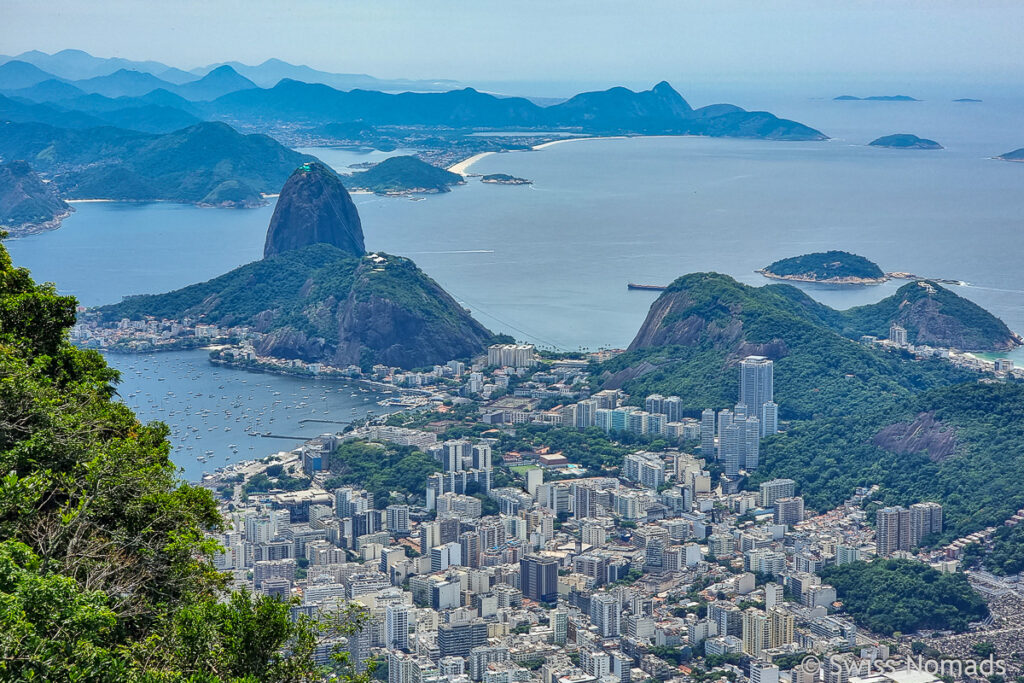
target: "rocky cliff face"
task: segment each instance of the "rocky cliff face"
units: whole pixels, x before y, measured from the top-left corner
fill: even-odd
[[[281,191],[266,237],[264,258],[318,243],[330,244],[354,256],[365,255],[364,241],[359,214],[349,194],[336,174],[320,163],[312,162],[300,166],[287,181]]]
[[[0,165],[0,223],[12,236],[17,236],[59,227],[61,220],[71,212],[71,207],[58,196],[56,189],[52,184],[44,183],[26,161],[14,161]]]

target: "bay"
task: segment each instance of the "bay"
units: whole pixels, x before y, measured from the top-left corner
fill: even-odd
[[[990,158],[1024,144],[1019,125],[1023,109],[1019,101],[870,103],[780,99],[767,108],[821,129],[834,137],[826,142],[778,142],[687,137],[573,140],[532,151],[489,155],[471,166],[472,173],[508,173],[533,180],[530,186],[490,185],[474,179],[446,194],[425,196],[425,202],[356,194],[368,248],[408,256],[464,304],[489,328],[546,346],[570,350],[627,346],[658,293],[626,290],[626,283],[666,284],[686,272],[719,270],[754,286],[769,282],[754,271],[777,259],[817,250],[843,249],[867,256],[886,270],[967,281],[957,291],[1000,316],[1015,331],[1024,332],[1024,289],[1019,262],[1024,251],[1024,166]],[[6,242],[16,263],[29,267],[37,279],[54,281],[86,305],[113,302],[128,294],[161,292],[205,280],[260,257],[272,207],[243,210],[213,210],[169,204],[84,203],[60,230]],[[897,281],[871,287],[800,286],[825,303],[840,308],[878,301],[904,283]],[[148,417],[148,399],[167,393],[149,369],[142,375],[127,372],[122,394]],[[865,142],[893,132],[909,132],[940,141],[943,151],[890,150],[867,147]],[[209,374],[203,351],[187,356],[164,355],[165,375]],[[348,150],[305,150],[343,171],[362,157]],[[268,384],[291,379],[262,376]],[[1006,355],[1024,362],[1021,350]]]

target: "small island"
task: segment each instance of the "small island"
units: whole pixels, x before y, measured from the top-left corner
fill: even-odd
[[[886,281],[888,277],[877,264],[861,256],[847,252],[833,250],[833,251],[813,253],[779,260],[758,271],[765,277],[792,281],[834,284],[879,284]]]
[[[502,173],[483,175],[480,182],[493,184],[516,185],[525,185],[532,184],[531,180],[526,179]]]
[[[1024,162],[1024,148],[1021,148],[1005,153],[996,157],[997,159],[1006,161],[1019,162]]]
[[[346,185],[354,189],[366,190],[379,194],[396,195],[449,192],[451,186],[462,184],[466,181],[462,176],[432,165],[412,156],[395,156],[384,160],[365,171],[354,173],[347,178]]]
[[[869,146],[897,149],[913,149],[936,150],[944,149],[938,142],[911,134],[894,134],[880,137],[869,143]]]
[[[958,103],[980,103],[984,100],[972,98],[959,98],[952,101]]]
[[[860,97],[849,95],[843,95],[833,98],[835,101],[873,101],[896,102],[914,102],[921,101],[916,98],[906,95],[894,95],[876,96]]]

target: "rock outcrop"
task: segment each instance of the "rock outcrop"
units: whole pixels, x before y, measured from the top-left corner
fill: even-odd
[[[281,191],[270,224],[266,239],[264,253],[265,258],[314,244],[330,244],[354,256],[365,255],[364,237],[358,212],[348,192],[337,175],[321,163],[311,162],[302,165],[290,176]]]

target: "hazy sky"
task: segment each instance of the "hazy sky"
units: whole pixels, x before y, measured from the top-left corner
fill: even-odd
[[[1020,83],[1024,61],[1024,3],[1020,0],[753,0],[617,0],[476,0],[363,1],[309,0],[0,0],[0,52],[11,55],[34,48],[49,52],[72,46],[98,55],[157,60],[185,68],[231,59],[255,64],[271,56],[332,71],[369,73],[380,77],[442,77],[467,81],[587,81],[651,82],[661,79],[785,82],[801,79],[843,82],[916,79],[958,82]]]

